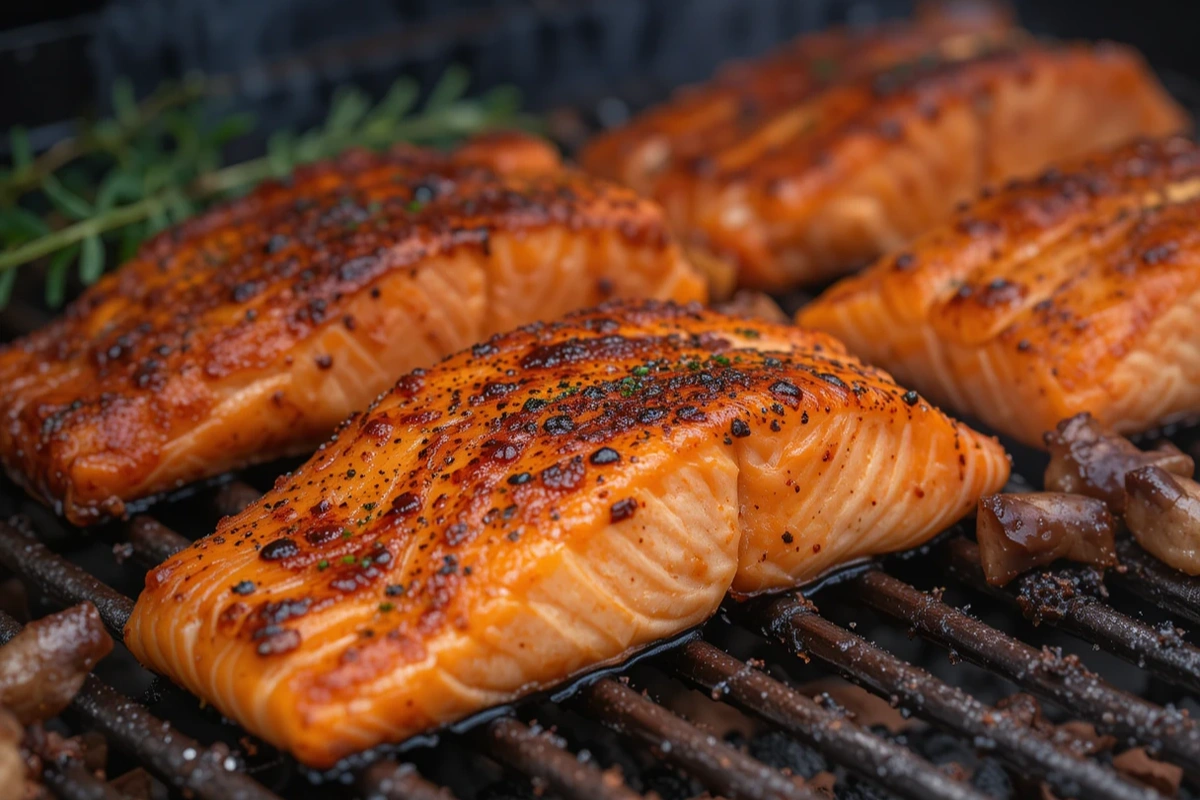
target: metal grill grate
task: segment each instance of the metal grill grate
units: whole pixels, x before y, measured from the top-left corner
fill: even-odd
[[[1008,711],[991,706],[823,616],[811,601],[796,593],[732,609],[737,626],[756,630],[804,659],[815,658],[851,680],[1047,784],[1060,795],[1117,800],[1148,800],[1162,796],[1096,760],[1080,757]],[[870,607],[935,643],[1126,741],[1146,746],[1183,768],[1187,780],[1200,781],[1200,728],[1186,714],[1112,687],[1073,657],[1035,647],[982,622],[876,567],[815,593],[820,602]],[[847,771],[883,785],[897,797],[966,800],[985,796],[894,740],[883,737],[762,670],[696,635],[651,660],[670,674],[790,734]],[[655,752],[719,796],[749,800],[816,798],[821,796],[798,779],[753,758],[628,685],[626,677],[607,676],[580,688],[566,703],[574,711]],[[1076,591],[1078,578],[1067,572],[1025,577],[1017,590],[995,590],[982,581],[975,544],[958,536],[923,557],[943,560],[959,582],[1097,645],[1188,691],[1200,687],[1200,651],[1172,629],[1165,632],[1124,614],[1096,597]],[[265,800],[279,796],[254,779],[226,745],[199,743],[92,675],[71,707],[83,730],[95,730],[177,792],[208,800]],[[621,800],[640,797],[617,774],[571,752],[559,736],[510,715],[477,724],[462,739],[470,747],[563,798]],[[14,525],[0,523],[0,561],[59,606],[91,600],[112,634],[119,639],[133,601]],[[449,791],[422,777],[413,766],[384,756],[354,774],[359,792],[370,798],[451,798]],[[1129,547],[1124,555],[1131,567],[1117,582],[1169,605],[1185,605],[1200,592],[1200,586]],[[151,516],[137,516],[124,527],[137,562],[153,565],[188,544],[188,540]],[[79,762],[48,764],[47,787],[63,798],[118,798],[124,795],[93,777]],[[242,482],[212,491],[214,517],[245,505],[258,491]],[[0,611],[0,639],[7,640],[21,629],[16,620]]]

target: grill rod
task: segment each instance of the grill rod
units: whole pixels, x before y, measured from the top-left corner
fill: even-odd
[[[588,761],[581,761],[567,751],[545,731],[539,731],[511,717],[500,717],[482,727],[474,737],[498,763],[513,766],[522,773],[542,781],[567,800],[641,800],[642,796],[627,787],[617,772],[600,770],[596,765]]]
[[[727,699],[790,732],[834,761],[849,768],[863,777],[901,795],[920,800],[985,800],[985,796],[971,787],[951,779],[929,762],[902,746],[868,732],[839,713],[825,708],[803,694],[704,641],[694,640],[682,646],[671,656],[679,676],[710,691],[714,699]]]
[[[893,618],[905,622],[924,637],[984,667],[998,673],[1035,694],[1078,713],[1104,731],[1141,743],[1181,766],[1190,777],[1200,776],[1200,731],[1188,717],[1177,710],[1164,708],[1115,688],[1082,666],[1076,658],[1038,650],[993,628],[891,576],[872,570],[845,583],[846,594]]]
[[[279,800],[276,795],[246,775],[234,770],[237,761],[221,748],[204,746],[155,717],[137,703],[126,698],[93,675],[89,675],[69,707],[89,725],[137,758],[171,786],[205,800]],[[6,643],[22,630],[21,623],[0,610],[0,644]]]
[[[970,587],[1000,600],[1018,610],[1031,620],[1048,622],[1101,647],[1141,668],[1146,668],[1163,679],[1200,694],[1200,650],[1184,641],[1173,629],[1162,631],[1128,616],[1088,595],[1075,593],[1054,581],[1052,573],[1046,575],[1051,580],[1038,582],[1037,600],[1048,601],[1034,608],[1025,598],[1025,593],[987,583],[980,565],[978,545],[960,537],[950,543],[948,549],[952,574]],[[1031,575],[1019,580],[1038,580],[1038,576]]]
[[[1117,542],[1117,551],[1120,562],[1127,570],[1123,571],[1111,570],[1107,578],[1123,589],[1139,596],[1156,605],[1200,624],[1200,579],[1182,574],[1147,553],[1133,541],[1122,540]]]
[[[455,800],[449,790],[435,785],[420,777],[411,765],[384,759],[374,763],[362,771],[358,779],[358,785],[364,796],[364,800]]]
[[[664,759],[675,764],[698,779],[715,793],[734,800],[819,800],[819,796],[796,779],[762,763],[695,726],[626,685],[610,678],[601,678],[583,689],[578,695],[588,714],[622,735],[626,735],[660,751]]]
[[[128,796],[120,792],[108,783],[97,778],[77,759],[70,758],[62,760],[48,760],[42,774],[42,781],[54,795],[62,800],[130,800]]]
[[[747,610],[769,639],[779,642],[806,661],[811,654],[835,668],[847,678],[947,729],[974,741],[977,746],[987,745],[1019,772],[1034,774],[1063,796],[1079,796],[1097,800],[1164,800],[1162,795],[1141,784],[1134,783],[1098,763],[1075,756],[1019,722],[1009,714],[990,707],[964,691],[944,683],[922,669],[887,652],[818,615],[815,607],[801,596],[792,593]]]

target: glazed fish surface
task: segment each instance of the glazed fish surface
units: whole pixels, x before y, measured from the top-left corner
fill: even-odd
[[[854,270],[945,220],[959,202],[972,199],[984,184],[1034,174],[1048,163],[1128,141],[1134,137],[1167,135],[1184,129],[1188,121],[1135,52],[1122,46],[1040,43],[991,23],[976,29],[941,21],[858,34],[843,32],[802,39],[781,54],[718,79],[713,85],[686,93],[627,125],[600,137],[583,154],[584,166],[597,174],[625,180],[662,203],[691,260],[713,273],[731,264],[741,285],[773,291],[825,281]]]
[[[917,546],[1005,483],[1009,466],[1001,446],[951,419],[877,370],[862,365],[827,335],[671,304],[613,304],[495,337],[424,371],[413,371],[363,414],[353,416],[315,456],[242,514],[223,520],[216,532],[150,572],[126,633],[126,643],[144,664],[180,683],[256,733],[318,768],[377,743],[399,740],[614,661],[706,620],[728,592],[747,595],[796,585],[855,558]]]
[[[156,237],[132,261],[91,288],[53,324],[0,350],[0,458],[12,479],[80,525],[125,513],[127,503],[256,461],[312,451],[349,412],[361,409],[403,374],[502,330],[618,296],[692,300],[705,297],[704,281],[682,259],[657,207],[624,189],[564,169],[548,143],[507,133],[482,137],[449,154],[403,146],[383,155],[360,150],[299,171],[287,182],[274,183]]]
[[[1039,446],[1058,421],[1087,410],[1101,423],[1122,432],[1136,432],[1200,412],[1200,149],[1188,139],[1173,137],[1131,144],[1054,168],[1036,179],[1014,183],[982,199],[900,253],[882,259],[863,274],[845,279],[797,314],[799,323],[838,335],[856,355],[880,365],[939,402],[1028,444]]]

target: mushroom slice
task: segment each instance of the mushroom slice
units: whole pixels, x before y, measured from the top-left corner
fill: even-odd
[[[1141,546],[1163,562],[1192,576],[1200,575],[1200,482],[1174,475],[1158,466],[1146,466],[1128,473],[1125,477],[1127,495],[1125,522]]]
[[[112,650],[113,642],[105,629],[95,606],[90,603],[84,603],[33,622],[0,649],[0,702],[24,725],[49,719],[66,708],[79,690],[91,669]]]
[[[1105,501],[1113,513],[1122,513],[1125,503],[1125,475],[1132,470],[1148,465],[1155,465],[1172,474],[1191,478],[1195,467],[1193,459],[1168,442],[1153,450],[1143,451],[1123,436],[1100,424],[1090,413],[1085,412],[1059,422],[1055,430],[1045,435],[1045,443],[1052,456],[1044,477],[1044,487],[1051,491],[1086,495]]]
[[[977,536],[983,569],[989,583],[1000,586],[1033,567],[1045,565],[1062,558],[1098,566],[1112,566],[1116,564],[1113,520],[1105,504],[1098,499],[1065,493],[1044,492],[1040,493],[998,494],[980,499],[977,518]]]

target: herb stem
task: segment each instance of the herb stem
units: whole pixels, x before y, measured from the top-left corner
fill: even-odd
[[[156,211],[162,211],[163,201],[161,196],[153,196],[131,204],[123,206],[55,231],[47,235],[10,250],[0,253],[0,271],[12,268],[47,255],[92,236],[145,219]]]

